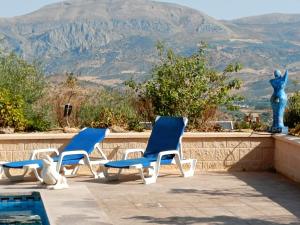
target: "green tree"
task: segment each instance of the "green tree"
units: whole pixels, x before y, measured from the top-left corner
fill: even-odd
[[[0,87],[4,88],[8,90],[13,94],[21,96],[24,100],[26,104],[32,104],[38,100],[42,96],[44,89],[46,83],[45,82],[44,76],[37,66],[34,65],[27,62],[20,57],[13,53],[6,55],[0,53]]]
[[[25,60],[13,53],[9,54],[8,55],[0,52],[0,89],[6,90],[10,94],[8,95],[16,96],[16,100],[21,103],[22,109],[19,114],[23,113],[23,116],[18,116],[23,117],[27,120],[26,125],[24,128],[32,130],[44,130],[50,127],[48,122],[44,123],[43,119],[45,118],[46,113],[41,110],[38,112],[33,108],[37,108],[36,104],[40,100],[44,93],[46,84],[44,75],[38,68],[36,65],[28,63]],[[17,126],[16,122],[11,122],[9,126],[13,125]]]
[[[232,90],[240,89],[241,83],[238,79],[231,79],[229,74],[233,72],[237,72],[241,69],[241,65],[237,63],[228,65],[222,73],[219,72],[209,67],[206,46],[203,42],[197,53],[189,57],[185,57],[174,53],[173,49],[166,49],[160,42],[157,46],[160,62],[152,69],[152,78],[144,83],[140,84],[136,84],[133,80],[126,82],[128,86],[135,90],[140,101],[150,101],[153,107],[153,111],[152,115],[185,116],[189,118],[190,127],[194,127],[198,128],[214,116],[216,111],[219,106],[225,106],[229,109],[235,109],[234,102],[241,99],[238,95],[232,94]]]

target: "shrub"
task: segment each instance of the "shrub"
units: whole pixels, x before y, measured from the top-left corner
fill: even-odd
[[[128,93],[110,90],[111,91],[103,90],[98,92],[95,96],[89,96],[81,107],[79,114],[79,118],[81,126],[102,127],[109,127],[114,125],[128,129],[140,129],[136,124],[134,126],[134,121],[138,121],[138,117],[132,105],[133,101],[131,95]]]
[[[20,96],[16,95],[12,95],[8,90],[1,88],[0,91],[0,126],[3,127],[10,127],[15,128],[15,129],[20,131],[24,130],[27,125],[28,121],[25,119],[24,112],[24,101]]]
[[[0,87],[3,92],[6,97],[2,96],[5,101],[9,100],[4,104],[8,105],[10,100],[15,101],[13,108],[15,113],[7,111],[9,120],[1,125],[0,126],[14,126],[18,130],[47,130],[51,125],[46,125],[48,122],[44,120],[46,118],[41,113],[34,110],[34,108],[39,108],[37,105],[37,101],[43,96],[46,84],[44,76],[36,65],[28,63],[20,57],[14,54],[5,55],[0,52]],[[13,93],[13,97],[11,97]]]
[[[32,111],[28,114],[27,119],[28,117],[28,122],[27,129],[25,130],[32,131],[46,131],[54,127],[56,124],[55,116],[53,114],[53,107],[49,104],[41,101],[34,106],[33,105]]]
[[[84,102],[87,94],[85,89],[81,88],[75,75],[71,73],[66,73],[64,76],[64,80],[56,85],[49,88],[50,95],[44,100],[49,103],[46,107],[52,111],[52,116],[48,114],[48,119],[52,124],[56,124],[60,127],[71,126],[75,127],[80,126],[79,113],[81,106]],[[72,107],[71,115],[66,118],[64,115],[64,106],[71,103]]]
[[[157,47],[159,52],[160,62],[156,65],[152,71],[152,79],[141,84],[137,84],[132,80],[126,83],[130,87],[136,91],[139,101],[148,102],[152,107],[150,115],[185,116],[189,118],[189,124],[190,128],[196,128],[201,129],[215,114],[219,106],[225,106],[229,109],[235,109],[233,104],[236,100],[240,100],[240,97],[231,93],[231,91],[240,88],[241,82],[236,79],[230,79],[229,73],[238,71],[242,68],[240,64],[229,64],[221,74],[208,66],[207,56],[204,43],[200,48],[198,52],[190,57],[186,57],[175,54],[172,49],[166,50],[163,45],[159,43]],[[147,118],[151,121],[155,118]]]
[[[140,121],[136,118],[131,118],[128,122],[128,128],[129,130],[133,130],[139,132],[145,131],[144,130],[144,126],[141,125]]]
[[[297,136],[300,136],[300,122],[299,124],[294,127],[296,128],[292,128],[290,131],[290,134]]]
[[[234,128],[238,130],[246,129],[250,129],[251,127],[250,123],[249,123],[245,121],[237,121],[236,123],[235,121]]]
[[[300,125],[300,91],[298,91],[291,96],[288,101],[288,105],[286,110],[284,118],[285,122],[285,125],[291,128],[295,128],[299,123]]]
[[[268,125],[262,122],[254,122],[256,123],[251,123],[251,129],[255,130],[253,131],[263,132],[268,131]]]
[[[27,62],[20,57],[12,53],[12,54],[8,55],[4,55],[0,53],[0,87],[8,90],[9,92],[19,96],[23,99],[26,105],[24,106],[31,105],[39,99],[43,94],[45,85],[46,85],[45,81],[44,76],[38,68],[38,67],[34,65]]]
[[[92,127],[106,127],[117,126],[126,129],[140,130],[139,122],[139,118],[133,106],[135,103],[133,96],[129,92],[118,90],[106,89],[104,88],[100,90],[91,89],[87,90],[81,87],[76,77],[72,74],[67,73],[63,82],[51,89],[52,94],[47,101],[53,105],[53,113],[58,125],[61,127],[68,126],[83,127],[87,126]],[[72,112],[67,121],[63,114],[64,114],[63,106],[69,102],[72,106]]]
[[[251,129],[255,131],[263,132],[268,130],[268,126],[265,123],[261,122],[252,122],[240,121],[236,121],[234,125],[234,128],[238,130],[247,129]]]

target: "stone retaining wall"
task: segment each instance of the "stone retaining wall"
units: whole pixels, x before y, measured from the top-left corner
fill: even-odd
[[[184,156],[187,158],[198,158],[197,169],[207,171],[222,171],[226,170],[233,171],[246,171],[265,170],[273,167],[274,157],[274,151],[275,147],[274,140],[270,134],[264,133],[186,133],[183,139]],[[28,159],[32,150],[35,149],[54,147],[55,148],[60,148],[71,139],[74,134],[15,134],[11,135],[0,135],[0,161],[12,161]],[[125,149],[132,148],[145,148],[147,141],[149,137],[149,133],[120,133],[122,134],[111,133],[105,140],[102,147],[106,155],[111,159],[115,160],[120,159]]]
[[[300,182],[300,138],[298,137],[286,135],[276,135],[275,137],[274,135],[275,143],[275,160],[274,158],[275,169],[280,173],[284,175],[297,182]]]

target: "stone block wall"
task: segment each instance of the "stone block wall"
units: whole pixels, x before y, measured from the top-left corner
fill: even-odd
[[[300,182],[300,138],[298,137],[286,135],[276,135],[274,136],[275,142],[275,160],[274,158],[275,169],[280,173],[284,175],[297,182]]]
[[[274,148],[275,150],[274,140],[269,134],[263,133],[233,133],[186,133],[183,139],[183,149],[185,158],[195,158],[198,160],[197,169],[203,171],[250,171],[265,170],[273,167],[274,157]],[[43,148],[62,148],[75,134],[14,134],[12,135],[0,135],[0,161],[12,161],[28,159],[32,150]],[[111,133],[101,145],[104,152],[110,159],[114,160],[121,159],[123,153],[126,149],[137,148],[145,148],[149,137],[149,133],[120,133],[122,134]],[[94,157],[99,154],[93,154]],[[138,156],[137,153],[134,157]]]
[[[218,137],[211,137],[207,136],[199,139],[192,140],[187,138],[187,144],[196,141],[199,148],[191,147],[184,150],[190,157],[198,159],[198,168],[205,171],[209,171],[214,170],[218,171],[222,170],[239,171],[246,171],[265,170],[270,168],[273,166],[274,148],[274,142],[269,136],[253,135],[244,136],[240,135],[229,134],[227,135],[221,135]]]

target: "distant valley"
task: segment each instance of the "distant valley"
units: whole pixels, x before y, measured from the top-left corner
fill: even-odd
[[[300,73],[300,15],[273,14],[239,19],[230,21],[220,21],[196,10],[174,4],[154,2],[147,0],[71,0],[44,7],[37,11],[23,16],[11,18],[0,18],[0,30],[1,48],[8,52],[12,51],[23,56],[27,60],[41,62],[46,74],[53,75],[68,72],[79,74],[82,81],[94,83],[98,85],[115,86],[132,77],[137,80],[143,80],[149,78],[149,72],[157,60],[155,44],[158,40],[165,42],[167,46],[174,48],[181,54],[188,55],[196,51],[198,43],[202,41],[208,42],[212,65],[222,71],[227,63],[239,61],[244,65],[245,69],[236,76],[244,80],[243,94],[252,99],[257,98],[268,98],[272,91],[267,81],[272,78],[272,71],[276,68],[288,68],[291,73],[291,80],[288,90],[292,91],[299,89]]]

